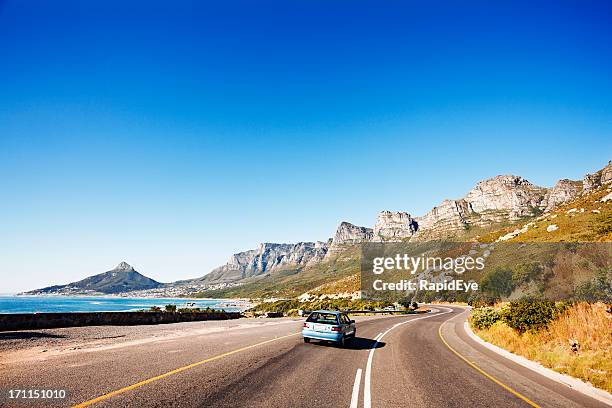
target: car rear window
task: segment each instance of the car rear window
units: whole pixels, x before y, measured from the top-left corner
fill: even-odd
[[[315,312],[310,314],[306,321],[308,322],[317,323],[336,324],[338,323],[336,314],[328,313],[319,313]]]

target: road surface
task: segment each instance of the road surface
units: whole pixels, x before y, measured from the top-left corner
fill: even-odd
[[[56,402],[55,406],[133,407],[384,407],[564,407],[603,407],[603,403],[572,390],[506,359],[483,347],[467,336],[462,327],[468,313],[462,308],[436,306],[434,313],[422,315],[361,317],[357,319],[357,338],[345,348],[314,342],[305,345],[299,333],[302,324],[300,319],[283,319],[274,324],[245,324],[221,330],[196,331],[189,335],[160,337],[149,341],[128,341],[115,347],[108,346],[74,351],[24,360],[0,354],[0,390],[31,388],[67,389],[68,399]],[[0,400],[2,406],[47,406],[50,402]]]

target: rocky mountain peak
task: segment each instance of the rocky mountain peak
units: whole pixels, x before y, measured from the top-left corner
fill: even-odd
[[[112,271],[117,272],[130,272],[135,271],[133,267],[126,262],[124,261],[120,262]]]
[[[348,222],[341,222],[336,231],[336,232],[329,245],[329,250],[326,258],[337,252],[342,250],[347,245],[353,245],[370,241],[373,235],[373,230],[369,228],[358,226]]]
[[[416,221],[409,213],[397,211],[395,212],[386,210],[379,213],[374,229],[372,241],[375,242],[381,242],[386,241],[393,242],[400,241],[404,239],[412,237],[416,232],[418,228],[418,225]]]
[[[227,263],[215,269],[197,281],[208,283],[230,282],[256,276],[264,275],[277,270],[297,268],[322,261],[327,253],[329,246],[328,242],[316,241],[318,242],[299,242],[294,244],[278,243],[262,243],[255,249],[237,253],[231,256]]]
[[[90,276],[82,280],[64,285],[57,285],[28,292],[25,293],[38,295],[45,294],[71,295],[78,294],[115,294],[138,290],[145,290],[159,288],[165,285],[145,276],[135,271],[133,267],[125,262],[121,262],[117,267],[109,271]]]
[[[503,216],[506,216],[511,219],[516,219],[523,216],[533,215],[533,208],[539,208],[542,201],[544,200],[547,189],[534,185],[522,177],[513,175],[501,175],[481,181],[464,197],[465,201],[469,204],[474,212],[479,213],[490,211],[494,211],[504,212]]]
[[[420,236],[427,235],[435,238],[437,232],[443,233],[463,229],[467,226],[469,217],[473,211],[471,206],[465,199],[451,200],[446,199],[423,216],[416,219],[418,224],[419,230],[417,234]],[[433,231],[433,235],[428,233]]]
[[[352,224],[348,222],[342,222],[338,227],[332,241],[332,245],[338,245],[350,243],[359,243],[368,241],[372,238],[373,230],[370,228],[363,227]]]
[[[479,182],[461,199],[444,201],[424,215],[415,219],[418,224],[418,231],[413,238],[417,240],[442,238],[457,231],[461,231],[472,225],[487,225],[494,222],[534,215],[537,210],[547,206],[548,189],[536,186],[520,176],[510,175],[499,175]],[[565,194],[570,194],[568,186],[562,182],[556,195],[552,198],[552,202],[565,199]]]
[[[612,161],[609,161],[607,166],[596,172],[592,174],[588,174],[584,176],[583,183],[583,187],[584,191],[589,191],[598,187],[605,184],[612,182]]]
[[[568,179],[560,179],[551,190],[550,189],[545,199],[541,204],[541,208],[543,208],[545,212],[549,212],[557,206],[573,199],[583,190],[583,183],[580,181],[576,181]]]

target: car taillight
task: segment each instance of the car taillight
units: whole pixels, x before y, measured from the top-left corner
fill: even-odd
[[[341,331],[341,327],[331,327],[331,331]]]
[[[310,328],[309,324],[308,323],[304,323],[303,326],[305,328]]]

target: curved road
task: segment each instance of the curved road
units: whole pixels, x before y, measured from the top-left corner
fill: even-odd
[[[462,327],[467,315],[464,308],[435,306],[434,313],[424,315],[386,316],[358,319],[357,338],[344,349],[322,343],[304,344],[299,333],[301,322],[296,320],[285,324],[242,328],[131,345],[116,348],[58,356],[33,364],[2,363],[0,378],[0,389],[41,387],[68,389],[68,400],[57,404],[102,407],[312,407],[530,407],[601,407],[606,405],[537,374],[490,351],[466,336]],[[41,402],[13,403],[6,406],[45,406]]]

